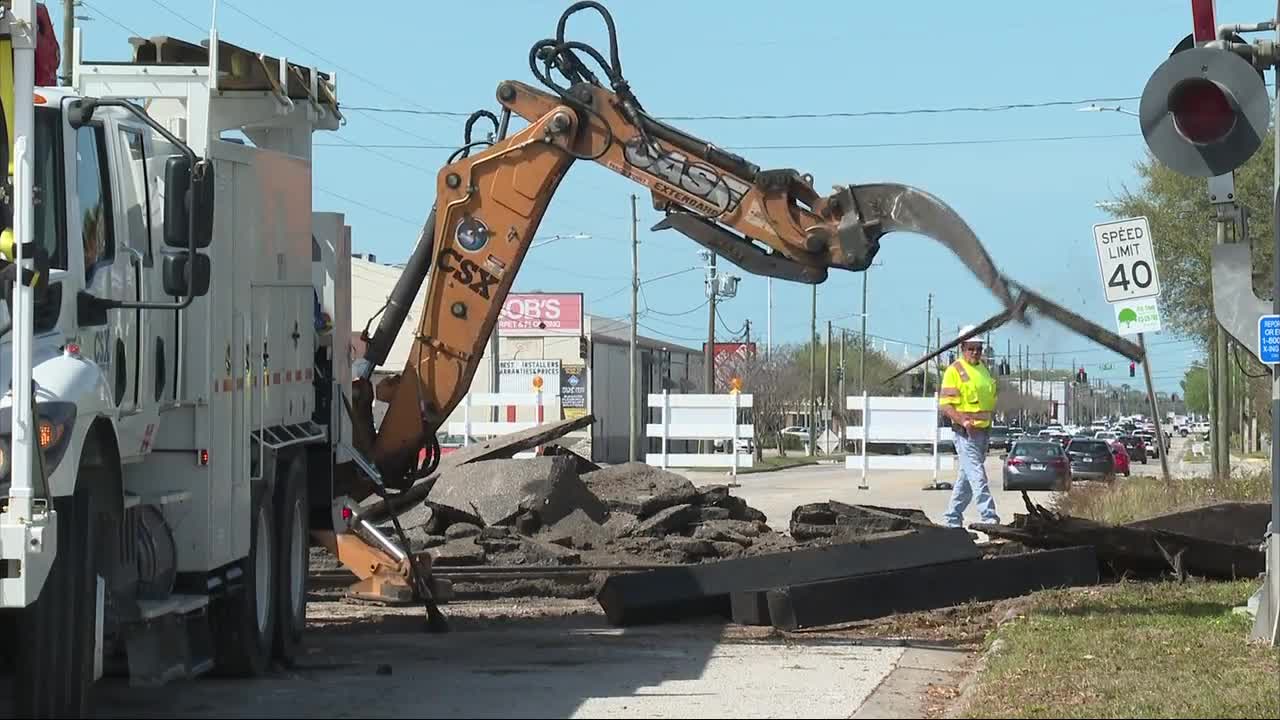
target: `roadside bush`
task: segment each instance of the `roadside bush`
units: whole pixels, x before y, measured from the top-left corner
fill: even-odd
[[[1233,474],[1229,479],[1217,480],[1207,477],[1176,478],[1168,485],[1160,477],[1138,477],[1118,479],[1114,484],[1086,483],[1075,484],[1068,493],[1054,495],[1053,510],[1066,514],[1112,524],[1122,524],[1168,512],[1174,512],[1216,502],[1233,501],[1271,501],[1271,478],[1269,468],[1249,470]]]

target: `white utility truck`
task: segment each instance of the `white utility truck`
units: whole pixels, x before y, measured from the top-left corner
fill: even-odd
[[[4,105],[4,165],[9,167],[0,201],[4,277],[0,305],[0,504],[0,631],[19,716],[85,714],[94,682],[105,673],[124,673],[137,686],[213,671],[252,676],[295,649],[304,626],[308,548],[314,531],[342,532],[333,492],[335,462],[350,463],[349,423],[338,391],[350,385],[349,232],[340,215],[312,211],[312,133],[341,126],[332,77],[216,40],[201,46],[167,38],[135,39],[132,61],[82,63],[77,30],[70,87],[34,87],[36,18],[34,0],[0,0],[0,100]]]

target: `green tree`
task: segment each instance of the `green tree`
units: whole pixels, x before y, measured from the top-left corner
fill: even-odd
[[[1199,339],[1203,347],[1209,346],[1214,326],[1212,310],[1211,251],[1216,241],[1216,215],[1209,198],[1205,179],[1185,176],[1173,171],[1149,155],[1135,166],[1141,183],[1137,189],[1124,188],[1108,209],[1115,218],[1145,216],[1149,219],[1162,289],[1160,304],[1165,325],[1178,335]],[[1273,200],[1274,136],[1268,132],[1262,147],[1235,174],[1236,200],[1248,209],[1248,241],[1252,243],[1255,292],[1263,299],[1271,297],[1271,266],[1273,251]],[[1245,242],[1245,238],[1233,237],[1230,224],[1227,241]]]
[[[1211,252],[1217,237],[1216,215],[1209,198],[1206,179],[1184,176],[1169,169],[1149,154],[1135,165],[1141,184],[1135,189],[1123,188],[1108,209],[1114,217],[1146,216],[1150,223],[1162,289],[1159,300],[1165,326],[1174,334],[1195,340],[1210,363],[1220,359],[1211,357],[1216,322],[1213,313]],[[1274,239],[1274,187],[1275,133],[1268,132],[1260,149],[1235,173],[1235,198],[1247,211],[1247,237],[1238,236],[1236,224],[1228,223],[1227,242],[1249,242],[1251,247],[1254,293],[1264,300],[1272,297],[1272,271]],[[1269,374],[1251,353],[1236,350],[1220,361],[1225,362],[1234,379],[1230,392],[1233,403],[1243,401],[1249,413],[1269,423]],[[1193,385],[1182,395],[1188,412],[1208,412],[1207,376],[1201,368],[1198,378],[1194,369],[1187,374]]]
[[[1196,363],[1186,371],[1184,378],[1180,383],[1184,402],[1188,412],[1192,413],[1207,414],[1209,409],[1208,375],[1207,368],[1202,364]]]

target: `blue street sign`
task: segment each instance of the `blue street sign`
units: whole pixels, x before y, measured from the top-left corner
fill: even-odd
[[[1280,315],[1261,315],[1258,322],[1258,344],[1260,361],[1265,364],[1280,364]]]

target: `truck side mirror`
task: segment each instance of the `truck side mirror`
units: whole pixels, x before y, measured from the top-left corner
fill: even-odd
[[[165,168],[166,197],[165,201],[164,240],[167,247],[189,249],[192,243],[188,230],[194,235],[194,245],[198,248],[209,247],[212,237],[214,194],[213,189],[214,173],[212,163],[202,163],[198,175],[193,177],[193,168],[190,160],[185,154],[168,157]]]
[[[211,262],[208,256],[198,253],[192,254],[187,251],[175,251],[166,249],[162,251],[163,256],[162,267],[162,281],[165,293],[173,296],[184,297],[189,294],[195,297],[201,297],[208,294],[211,280]],[[189,264],[192,268],[192,283],[188,287],[186,274]]]

